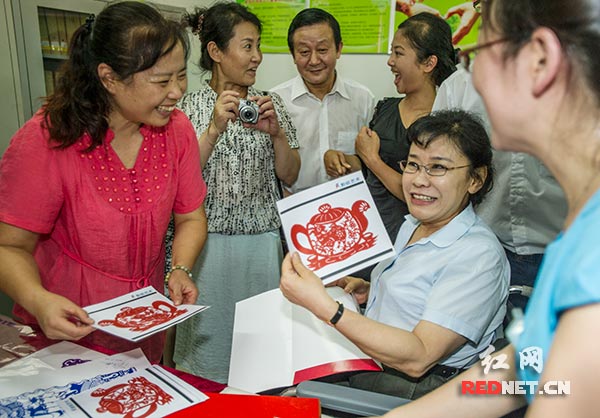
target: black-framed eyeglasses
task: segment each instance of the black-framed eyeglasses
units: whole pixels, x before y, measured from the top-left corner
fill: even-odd
[[[471,64],[476,55],[483,49],[488,48],[492,46],[509,40],[509,38],[501,38],[488,42],[482,43],[466,49],[459,52],[459,59],[461,64],[467,71],[471,71]]]
[[[415,162],[403,160],[399,162],[400,168],[402,173],[413,174],[417,173],[422,167],[428,175],[438,177],[443,176],[449,171],[462,168],[470,167],[470,164],[459,166],[451,167],[447,167],[441,164],[436,163],[430,164],[419,164]]]

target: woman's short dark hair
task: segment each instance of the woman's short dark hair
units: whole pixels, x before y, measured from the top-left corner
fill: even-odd
[[[187,60],[189,48],[187,33],[178,22],[166,20],[153,6],[136,1],[126,1],[108,5],[95,17],[91,14],[86,23],[76,30],[72,37],[69,48],[69,57],[62,68],[53,94],[48,97],[44,109],[44,122],[53,141],[57,142],[61,149],[73,144],[86,132],[90,135],[92,142],[90,149],[102,143],[108,128],[108,116],[112,108],[112,97],[102,84],[97,74],[98,64],[103,63],[109,65],[120,80],[127,80],[136,73],[149,69],[156,64],[159,59],[172,51],[178,44],[182,45]]]
[[[492,162],[492,149],[488,135],[481,121],[475,114],[460,110],[442,110],[430,114],[416,120],[409,128],[407,132],[409,141],[422,148],[427,148],[429,144],[438,139],[448,139],[470,162],[470,175],[477,178],[480,174],[475,170],[482,167],[487,168],[487,177],[482,182],[482,187],[474,194],[470,195],[470,202],[475,206],[479,204],[487,193],[492,189],[494,173]]]
[[[243,22],[248,22],[254,25],[260,34],[262,31],[262,25],[258,17],[250,11],[244,6],[235,2],[219,2],[207,8],[195,8],[194,12],[184,15],[184,20],[191,28],[193,33],[198,36],[201,42],[201,55],[199,66],[206,71],[212,71],[214,63],[207,49],[207,44],[213,41],[220,50],[225,51],[228,47],[230,41],[234,36],[235,26]]]
[[[308,8],[299,12],[293,19],[288,30],[287,40],[289,49],[292,54],[294,53],[293,36],[296,30],[303,27],[323,23],[327,23],[331,29],[333,33],[336,50],[339,50],[340,45],[342,42],[341,30],[338,22],[333,15],[324,10],[317,8]]]
[[[572,73],[572,77],[576,77],[581,73],[585,80],[587,85],[594,95],[597,102],[600,102],[600,55],[597,50],[600,43],[600,0],[521,0],[517,1],[495,0],[488,0],[482,3],[482,26],[498,33],[499,37],[507,39],[505,50],[505,58],[516,56],[520,50],[529,40],[532,34],[537,28],[544,27],[551,29],[559,39],[564,51],[570,62],[578,67],[578,74]]]
[[[398,26],[398,30],[409,42],[415,51],[419,62],[423,62],[433,55],[437,56],[438,62],[432,73],[432,77],[435,85],[439,86],[446,78],[456,70],[456,54],[452,42],[452,32],[450,27],[446,21],[441,18],[430,13],[420,13],[410,17],[404,21]]]

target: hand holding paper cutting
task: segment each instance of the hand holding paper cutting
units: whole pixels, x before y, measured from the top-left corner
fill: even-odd
[[[171,273],[167,285],[169,292],[169,296],[170,298],[176,306],[183,304],[195,304],[198,297],[199,291],[192,279],[184,270],[178,269],[174,269]]]
[[[327,293],[320,278],[310,270],[304,266],[298,254],[297,253],[291,254],[288,253],[284,259],[282,266],[282,273],[280,287],[285,297],[293,303],[300,305],[312,312],[319,318],[324,321],[328,321],[335,313],[337,309],[337,304]]]
[[[36,318],[40,327],[44,333],[49,339],[64,340],[79,340],[95,330],[91,325],[95,322],[88,316],[87,312],[77,305],[66,298],[57,294],[41,290],[44,292],[33,298],[35,301],[31,308],[31,312]]]

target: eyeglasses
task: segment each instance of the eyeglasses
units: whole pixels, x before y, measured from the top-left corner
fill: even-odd
[[[462,65],[467,71],[471,71],[470,70],[471,63],[480,50],[491,47],[492,46],[509,40],[509,38],[501,38],[485,43],[475,45],[475,46],[468,48],[459,52],[459,58]]]
[[[422,167],[428,175],[437,177],[445,175],[448,171],[463,168],[470,167],[470,164],[466,165],[451,167],[447,167],[443,165],[437,163],[425,165],[422,165],[415,162],[409,162],[405,160],[399,162],[400,168],[402,173],[413,174],[417,173]]]

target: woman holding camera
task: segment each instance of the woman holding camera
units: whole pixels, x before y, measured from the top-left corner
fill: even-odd
[[[227,2],[196,10],[186,17],[193,31],[202,40],[200,66],[213,75],[200,90],[185,95],[179,106],[190,118],[198,135],[203,172],[208,188],[206,203],[209,233],[205,248],[194,269],[194,276],[202,290],[198,303],[212,306],[208,311],[178,326],[174,358],[179,367],[222,383],[227,382],[235,302],[278,287],[282,254],[279,231],[280,223],[275,204],[280,197],[280,181],[290,186],[296,180],[300,165],[295,129],[279,95],[253,89],[257,70],[262,60],[260,48],[261,24],[258,18],[241,5]]]

